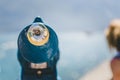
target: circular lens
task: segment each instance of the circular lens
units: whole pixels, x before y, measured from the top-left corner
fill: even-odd
[[[33,23],[28,30],[27,35],[28,39],[32,44],[37,45],[41,45],[47,42],[49,37],[49,33],[47,28],[44,24],[40,23]]]

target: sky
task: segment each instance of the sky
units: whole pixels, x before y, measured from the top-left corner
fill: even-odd
[[[11,1],[5,0],[0,0],[0,33],[10,33],[19,32],[26,26],[32,23],[34,19],[36,16],[40,16],[46,24],[50,25],[53,28],[58,32],[67,32],[86,31],[90,32],[95,31],[103,31],[108,25],[111,20],[116,18],[120,18],[120,4],[119,6],[120,1],[118,0],[9,0]]]

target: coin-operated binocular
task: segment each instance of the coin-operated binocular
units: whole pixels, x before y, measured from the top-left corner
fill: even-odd
[[[43,23],[42,19],[38,17],[36,17],[33,23],[24,28],[19,35],[18,40],[18,60],[21,66],[22,71],[21,72],[21,80],[57,80],[57,71],[56,66],[59,59],[59,51],[58,38],[55,32],[52,28],[47,25]]]

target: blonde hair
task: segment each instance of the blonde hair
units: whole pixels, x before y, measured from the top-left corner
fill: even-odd
[[[109,26],[105,31],[106,36],[109,47],[111,50],[113,48],[119,51],[120,51],[120,19],[115,19],[117,20],[113,20],[110,24]]]

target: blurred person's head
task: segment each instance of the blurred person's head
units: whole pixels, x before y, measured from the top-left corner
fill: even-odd
[[[111,22],[105,32],[108,43],[108,44],[111,50],[112,49],[117,49],[115,50],[120,51],[120,19],[116,19],[112,21]]]

